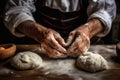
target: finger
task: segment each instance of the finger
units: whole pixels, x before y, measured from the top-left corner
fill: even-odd
[[[46,40],[43,42],[47,43],[47,45],[54,49],[55,49],[63,53],[66,53],[67,50],[60,45],[56,40],[53,32],[51,31],[50,31],[46,38],[47,39],[43,39]]]
[[[42,45],[41,43],[41,47],[44,48],[45,54],[48,54],[46,55],[52,58],[63,58],[67,57],[67,56],[54,49],[53,49],[47,45],[43,43]]]
[[[68,49],[68,53],[71,54],[76,53],[78,51],[78,47],[83,43],[80,43],[82,39],[80,38],[82,37],[78,36],[75,38],[75,40],[72,44]]]
[[[68,45],[72,44],[73,40],[74,42],[75,35],[75,31],[72,31],[69,35],[68,40],[67,38],[66,46],[70,46]]]
[[[78,37],[77,36],[75,40],[68,49],[68,52],[71,53],[72,53],[77,49],[78,45],[78,41],[80,41],[80,38]]]
[[[86,38],[86,45],[88,49],[90,46],[90,38],[88,36],[87,37],[85,33],[81,32],[82,35],[85,40]]]
[[[86,37],[87,36],[84,36],[81,32],[80,34],[76,40],[74,41],[76,42],[75,46],[79,47],[76,49],[74,49],[74,52],[80,54],[82,54],[88,50],[89,42]]]
[[[82,46],[81,44],[81,49],[83,53],[87,51],[90,45],[90,42],[88,37],[83,33],[81,33],[82,38],[82,42],[84,42]]]
[[[56,50],[54,50],[54,52],[56,55],[55,56],[51,56],[51,58],[66,58],[68,56]]]
[[[53,37],[51,37],[51,40],[49,44],[51,47],[63,53],[67,53],[67,50],[58,43],[58,41],[55,41],[57,40]]]
[[[66,44],[64,40],[60,35],[61,34],[55,34],[55,36],[54,34],[55,38],[58,42],[58,43],[64,47],[66,46]]]
[[[63,53],[66,53],[68,51],[60,45],[56,40],[55,37],[52,32],[48,34],[50,35],[47,37],[45,42],[49,44],[48,45],[54,49],[55,49]],[[47,40],[48,40],[48,41],[47,42]]]
[[[77,47],[78,48],[73,51],[78,54],[83,54],[87,49],[88,44],[86,39],[81,33],[75,41],[76,41],[75,47],[76,45]]]

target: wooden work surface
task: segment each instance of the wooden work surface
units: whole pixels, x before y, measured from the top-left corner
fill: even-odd
[[[61,59],[50,59],[46,57],[42,56],[43,60],[43,64],[44,64],[42,68],[38,69],[22,71],[16,70],[10,66],[9,61],[10,60],[2,61],[0,63],[0,80],[120,80],[120,65],[119,60],[116,56],[116,46],[114,45],[92,45],[89,51],[94,51],[99,53],[100,54],[107,60],[110,67],[110,69],[102,71],[102,72],[91,73],[83,71],[83,70],[78,69],[75,67],[75,63],[76,59],[71,58]],[[34,51],[40,46],[36,45],[17,45],[17,49],[16,53],[22,51],[26,51],[30,50]]]

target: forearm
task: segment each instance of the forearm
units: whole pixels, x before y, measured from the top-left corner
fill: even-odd
[[[78,29],[86,34],[90,39],[94,36],[103,31],[104,24],[103,26],[102,22],[97,19],[92,19],[90,20],[85,24],[79,27],[78,28]]]
[[[45,36],[43,34],[45,29],[47,29],[41,25],[37,24],[36,22],[30,21],[26,21],[22,23],[16,28],[16,32],[17,31],[25,35],[34,39],[38,41],[40,41],[40,39],[41,39]]]
[[[93,20],[88,21],[87,25],[88,24],[89,33],[89,37],[92,38],[92,37],[97,35],[99,33],[103,31],[104,26],[102,22],[100,20],[96,19],[91,19]]]

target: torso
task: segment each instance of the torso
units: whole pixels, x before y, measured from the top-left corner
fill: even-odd
[[[87,10],[87,4],[86,0],[42,0],[44,1],[37,0],[35,4],[36,6],[36,10],[37,10],[34,16],[36,16],[36,20],[45,26],[48,27],[52,28],[56,30],[63,31],[70,31],[82,24],[85,23],[86,19],[87,20],[86,8]],[[82,4],[85,3],[84,5]],[[82,2],[83,1],[85,2]]]

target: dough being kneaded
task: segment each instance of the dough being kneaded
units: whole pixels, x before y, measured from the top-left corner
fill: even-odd
[[[100,55],[95,53],[90,52],[86,52],[86,53],[80,55],[78,58],[76,63],[78,68],[82,69],[89,72],[94,72],[101,71],[107,69],[108,69],[108,65],[106,60]]]
[[[20,52],[15,56],[12,58],[10,62],[13,67],[20,70],[24,70],[31,69],[38,68],[42,66],[42,58],[37,54],[33,52],[27,51],[23,52]]]

